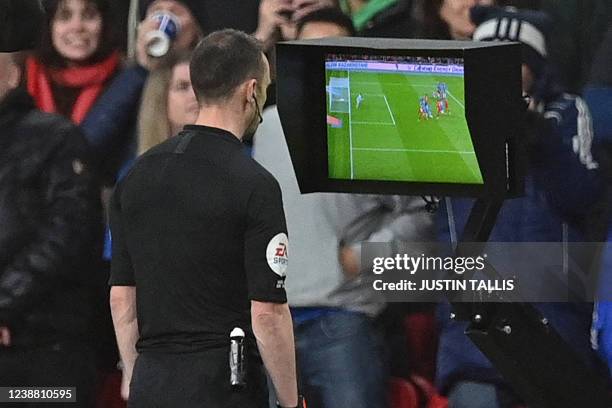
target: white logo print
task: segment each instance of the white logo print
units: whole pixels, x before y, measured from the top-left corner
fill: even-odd
[[[282,277],[286,276],[286,271],[288,264],[288,236],[284,233],[279,233],[271,239],[267,246],[266,253],[267,262],[273,272]]]

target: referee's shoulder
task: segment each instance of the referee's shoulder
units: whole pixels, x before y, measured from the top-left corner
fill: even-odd
[[[144,159],[149,158],[153,156],[158,156],[162,154],[166,154],[175,152],[181,140],[180,137],[181,132],[179,134],[169,138],[166,140],[152,147],[141,155],[139,159]]]
[[[176,149],[180,140],[176,136],[168,139],[152,147],[133,160],[132,166],[132,170],[138,169],[144,166],[150,171],[151,166],[155,167],[155,163],[173,153]]]
[[[143,153],[139,156],[128,160],[120,170],[119,179],[117,184],[126,184],[131,175],[142,171],[149,172],[153,169],[158,168],[157,161],[162,160],[164,156],[173,152],[177,146],[178,140],[175,136],[165,141],[156,145]]]
[[[280,192],[280,188],[279,184],[273,175],[254,159],[246,154],[240,154],[237,158],[238,160],[233,160],[234,167],[234,171],[238,172],[244,180],[247,183],[255,188],[278,189]]]

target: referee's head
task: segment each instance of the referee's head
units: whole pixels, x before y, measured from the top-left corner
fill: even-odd
[[[200,42],[193,54],[190,66],[190,72],[192,85],[200,106],[200,110],[213,109],[221,113],[229,112],[243,121],[243,126],[246,134],[254,132],[261,120],[261,111],[266,101],[266,90],[270,82],[269,65],[261,45],[255,38],[237,30],[227,29],[211,33]]]

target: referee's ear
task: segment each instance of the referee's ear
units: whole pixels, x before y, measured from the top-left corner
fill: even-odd
[[[251,104],[255,103],[255,99],[257,92],[257,87],[258,83],[257,79],[252,78],[254,79],[249,79],[245,84],[245,96],[247,104]]]

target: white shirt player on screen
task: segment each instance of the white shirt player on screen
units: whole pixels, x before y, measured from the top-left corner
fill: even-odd
[[[359,109],[364,99],[365,98],[361,95],[363,94],[358,94],[356,98],[356,108]]]

